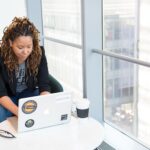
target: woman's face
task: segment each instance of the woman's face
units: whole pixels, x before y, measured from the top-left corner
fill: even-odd
[[[11,46],[13,51],[17,57],[18,59],[18,63],[20,64],[24,62],[28,57],[31,53],[33,48],[33,40],[31,36],[21,36],[17,38],[12,42],[10,39],[10,46]]]

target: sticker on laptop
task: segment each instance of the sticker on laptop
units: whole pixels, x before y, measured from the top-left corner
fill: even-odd
[[[68,114],[65,114],[61,115],[61,121],[67,120],[68,118]]]
[[[28,128],[32,127],[34,124],[34,120],[32,119],[30,119],[25,122],[25,126]]]
[[[22,111],[26,114],[30,114],[34,112],[37,108],[37,104],[36,101],[32,100],[28,100],[30,101],[25,102],[22,107]]]

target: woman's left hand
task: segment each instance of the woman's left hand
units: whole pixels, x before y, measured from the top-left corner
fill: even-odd
[[[41,95],[47,95],[51,93],[47,91],[46,91],[44,91],[39,94]]]

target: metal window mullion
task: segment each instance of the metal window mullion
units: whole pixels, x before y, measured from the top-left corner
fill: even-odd
[[[45,36],[42,38],[53,42],[54,42],[65,45],[73,47],[80,49],[82,49],[82,46],[78,44],[73,43],[61,40],[54,38]]]
[[[94,53],[97,53],[103,55],[112,57],[120,59],[126,61],[140,65],[148,67],[150,67],[150,63],[148,62],[147,62],[133,58],[126,56],[121,55],[111,52],[107,51],[109,50],[104,50],[92,49],[93,54]]]

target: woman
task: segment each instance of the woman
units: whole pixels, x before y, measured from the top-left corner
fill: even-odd
[[[15,17],[10,25],[5,29],[1,44],[0,53],[0,123],[9,117],[14,115],[18,116],[18,100],[21,98],[46,94],[50,94],[50,88],[48,82],[48,74],[47,63],[45,55],[44,50],[40,48],[39,43],[39,32],[36,28],[33,23],[31,23],[27,17],[19,18]]]

